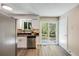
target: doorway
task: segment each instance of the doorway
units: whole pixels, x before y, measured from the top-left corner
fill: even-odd
[[[46,44],[44,45],[49,44],[57,44],[57,22],[50,22],[42,21],[44,22],[40,22],[40,40],[41,44]]]

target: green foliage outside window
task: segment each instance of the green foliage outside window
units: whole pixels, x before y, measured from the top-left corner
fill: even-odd
[[[27,29],[31,30],[32,24],[31,22],[24,22],[24,29],[29,30]]]

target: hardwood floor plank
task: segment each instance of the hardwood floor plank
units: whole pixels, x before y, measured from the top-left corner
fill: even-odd
[[[39,45],[37,49],[17,49],[17,56],[66,56],[67,55],[68,57],[69,54],[67,52],[57,45]]]

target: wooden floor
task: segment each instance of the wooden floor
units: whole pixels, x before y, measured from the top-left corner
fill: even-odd
[[[40,47],[39,45],[37,49],[17,49],[17,56],[70,56],[70,54],[69,54],[62,48],[57,45],[40,45]]]

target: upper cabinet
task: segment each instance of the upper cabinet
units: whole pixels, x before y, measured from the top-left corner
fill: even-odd
[[[41,29],[39,28],[40,26],[40,21],[38,20],[31,20],[23,19],[19,19],[21,20],[17,20],[17,29]]]
[[[21,20],[17,20],[17,27],[18,31],[17,29],[18,34],[20,32],[28,32],[39,33],[40,25],[40,20],[30,19],[32,20],[27,19],[29,20],[25,19],[19,19]]]
[[[40,29],[40,21],[38,20],[32,20],[32,29]]]

